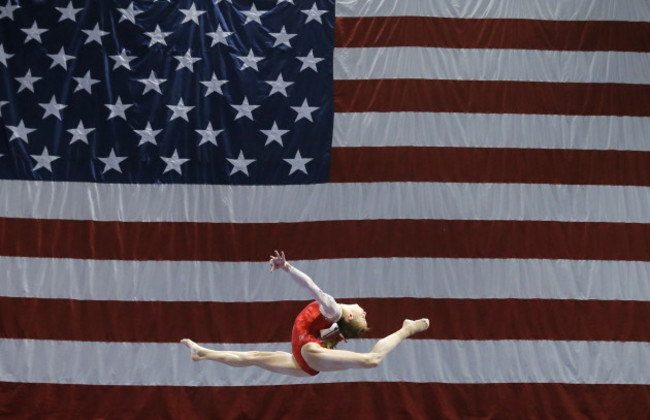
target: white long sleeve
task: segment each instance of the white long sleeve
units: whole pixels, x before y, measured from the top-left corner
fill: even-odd
[[[307,289],[318,303],[321,314],[330,320],[337,321],[342,315],[340,306],[338,304],[332,296],[322,291],[309,276],[292,266],[288,272],[294,280],[297,283],[302,287]]]

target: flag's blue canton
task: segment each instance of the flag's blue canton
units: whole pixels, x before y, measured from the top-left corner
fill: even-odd
[[[326,182],[328,178],[333,118],[332,67],[334,36],[334,0],[268,0],[264,1],[154,0],[30,1],[0,0],[0,177],[6,179],[36,179],[62,181],[133,183],[283,184]]]

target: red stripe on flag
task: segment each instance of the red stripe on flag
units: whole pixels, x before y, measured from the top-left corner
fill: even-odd
[[[143,260],[257,261],[274,249],[283,249],[294,259],[317,259],[391,257],[485,258],[520,258],[618,260],[650,261],[650,224],[625,223],[530,221],[436,220],[357,220],[290,223],[254,223],[248,224],[169,222],[102,222],[98,221],[0,218],[0,229],[4,232],[0,244],[0,255],[10,256],[97,259]]]
[[[187,336],[201,342],[225,342],[244,343],[267,342],[289,342],[294,319],[307,302],[295,301],[243,303],[203,302],[171,302],[81,301],[61,299],[12,298],[2,297],[0,301],[0,316],[4,321],[0,328],[0,338],[130,342],[175,342]],[[382,338],[400,328],[403,319],[429,318],[432,326],[416,338],[429,339],[490,340],[514,339],[523,340],[646,341],[650,341],[650,331],[647,327],[647,321],[650,317],[650,302],[632,301],[477,299],[364,298],[360,299],[340,299],[341,302],[356,302],[366,309],[371,330],[365,338]],[[267,318],[273,313],[273,325],[258,322]]]
[[[598,83],[568,83],[501,81],[473,81],[410,79],[374,79],[370,80],[334,80],[335,111],[343,113],[350,112],[442,112],[584,115],[650,116],[650,85]]]
[[[601,150],[521,149],[499,148],[395,147],[347,147],[332,149],[330,182],[433,182],[528,183],[614,185],[650,186],[650,152]]]
[[[371,47],[399,47],[479,48],[593,51],[619,51],[650,52],[650,22],[598,21],[559,21],[516,19],[466,19],[408,16],[393,17],[337,18],[335,25],[335,42],[337,48]]]
[[[242,391],[241,387],[97,386],[0,382],[0,415],[12,418],[45,418],[51,415],[68,418],[131,418],[135,412],[138,418],[163,418],[276,419],[280,412],[285,418],[326,419],[338,418],[342,412],[349,418],[423,419],[448,418],[645,418],[650,410],[650,386],[641,385],[526,384],[462,384],[381,382],[343,383],[276,386],[251,386]]]

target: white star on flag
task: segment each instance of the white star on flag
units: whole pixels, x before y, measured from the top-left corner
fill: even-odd
[[[229,82],[226,80],[219,80],[214,72],[210,81],[201,81],[200,83],[207,87],[205,95],[206,97],[212,93],[218,93],[224,95],[222,91],[221,86]]]
[[[314,49],[310,50],[307,56],[299,57],[295,57],[302,62],[302,65],[299,71],[302,71],[308,68],[312,69],[317,72],[317,63],[324,60],[325,59],[321,58],[314,57],[313,50]]]
[[[202,60],[202,58],[197,57],[193,57],[191,56],[191,52],[189,49],[184,56],[175,56],[173,57],[179,61],[179,63],[176,69],[177,70],[179,70],[183,68],[187,68],[188,69],[192,72],[194,72],[193,65],[196,62]]]
[[[234,119],[236,120],[242,117],[246,117],[254,121],[252,113],[253,110],[259,107],[259,105],[250,105],[247,98],[244,98],[242,105],[237,105],[231,104],[231,106],[237,110],[237,114]]]
[[[155,138],[162,130],[162,129],[157,130],[153,130],[149,121],[144,130],[133,130],[140,136],[140,140],[138,146],[148,143],[151,143],[157,146],[157,142]]]
[[[300,11],[308,16],[307,17],[306,21],[304,22],[307,23],[313,20],[318,22],[322,24],[322,21],[321,16],[326,13],[327,13],[327,10],[322,10],[318,9],[316,3],[314,3],[311,9],[303,10]]]
[[[50,66],[51,69],[57,65],[58,65],[62,67],[66,70],[67,70],[67,61],[71,60],[76,58],[74,56],[66,55],[64,49],[64,47],[61,47],[60,51],[56,54],[47,54],[53,61]]]
[[[296,171],[300,171],[308,174],[306,167],[306,164],[314,159],[311,158],[303,158],[300,154],[299,149],[293,159],[286,158],[282,159],[291,165],[289,175],[293,174]]]
[[[36,22],[34,22],[31,28],[21,29],[27,36],[26,35],[25,43],[29,42],[30,40],[34,40],[40,43],[42,43],[41,37],[40,36],[44,33],[48,31],[47,29],[39,29]]]
[[[81,30],[89,36],[83,44],[87,44],[94,41],[101,45],[102,45],[101,38],[103,36],[110,34],[110,32],[102,31],[104,30],[99,29],[99,25],[98,22],[92,30]]]
[[[128,69],[129,70],[131,70],[130,63],[130,62],[136,58],[135,56],[128,56],[126,49],[123,48],[119,55],[113,55],[109,57],[115,61],[115,63],[113,69],[114,70],[115,70],[120,67],[124,67]]]
[[[11,1],[7,0],[5,6],[0,6],[0,20],[6,17],[7,18],[11,20],[15,20],[13,14],[15,10],[19,8],[19,7],[20,6],[11,4]]]
[[[294,4],[294,1],[292,0],[278,0],[277,3],[278,6],[281,3],[285,2],[289,3]]]
[[[167,157],[161,156],[161,159],[166,162],[166,167],[163,173],[173,170],[177,172],[178,174],[182,175],[181,165],[189,161],[189,159],[179,158],[178,153],[175,149],[171,157]]]
[[[194,108],[194,106],[186,106],[181,97],[177,105],[166,105],[174,112],[170,118],[170,122],[171,121],[177,118],[181,118],[189,122],[188,116],[188,112]]]
[[[23,142],[28,143],[28,139],[27,136],[36,129],[26,128],[22,119],[17,126],[11,126],[7,125],[6,127],[12,131],[12,135],[9,139],[9,143],[10,142],[15,139],[19,139],[25,141]]]
[[[246,14],[246,19],[244,23],[244,25],[249,23],[252,22],[256,22],[260,24],[261,26],[261,15],[265,14],[268,10],[264,10],[258,11],[256,8],[254,4],[253,4],[250,10],[246,11],[241,11],[245,16]]]
[[[136,23],[136,16],[144,12],[141,10],[136,10],[134,7],[134,3],[132,2],[126,9],[124,8],[117,8],[117,9],[122,15],[120,18],[119,22],[126,20],[134,24]]]
[[[206,143],[211,143],[218,147],[216,138],[223,130],[220,129],[216,130],[213,129],[211,122],[209,122],[207,128],[204,130],[194,130],[201,135],[201,140],[198,146],[200,146]]]
[[[57,103],[56,100],[55,95],[53,95],[49,103],[39,103],[38,105],[42,107],[45,111],[41,119],[44,119],[50,115],[54,116],[60,120],[62,120],[60,113],[61,110],[67,107],[67,105]]]
[[[290,131],[288,130],[282,130],[278,128],[277,122],[274,122],[270,130],[259,130],[267,136],[267,139],[265,145],[266,146],[273,142],[273,141],[277,142],[281,147],[283,144],[281,136]]]
[[[92,94],[91,88],[93,84],[99,83],[99,80],[91,78],[90,70],[89,69],[83,77],[72,77],[78,84],[74,91],[75,92],[80,90],[84,90],[91,94]]]
[[[10,102],[6,101],[0,101],[0,118],[2,115],[2,107]]]
[[[33,92],[34,92],[34,83],[43,78],[39,77],[36,77],[31,75],[31,70],[29,69],[24,77],[18,77],[14,78],[20,83],[20,86],[17,92],[21,92],[23,89],[27,89]]]
[[[166,46],[167,44],[165,38],[171,34],[171,32],[163,32],[158,24],[156,27],[154,31],[152,32],[145,32],[145,36],[146,35],[151,38],[150,39],[149,47],[153,46],[154,44],[159,43]]]
[[[222,30],[221,26],[218,23],[217,27],[217,31],[213,32],[206,33],[206,35],[211,37],[212,38],[212,42],[211,46],[213,46],[219,43],[223,44],[227,46],[229,45],[227,41],[227,37],[233,34],[233,32],[229,32]]]
[[[280,93],[287,98],[288,96],[286,88],[295,83],[288,81],[284,81],[282,74],[279,74],[277,80],[273,81],[264,81],[269,84],[272,88],[269,94],[269,97],[275,93]]]
[[[67,131],[72,134],[72,138],[69,144],[72,144],[78,141],[88,144],[88,140],[87,137],[89,133],[95,130],[95,128],[85,128],[83,122],[79,121],[77,128],[69,129]]]
[[[198,17],[207,12],[202,10],[197,10],[196,7],[194,3],[193,2],[189,9],[180,9],[180,12],[184,14],[185,16],[182,22],[181,21],[182,24],[191,21],[198,25],[199,25]]]
[[[238,172],[241,172],[248,176],[249,176],[248,170],[247,166],[256,161],[253,159],[245,159],[244,155],[241,149],[239,155],[237,159],[227,158],[227,159],[233,166],[232,171],[231,169],[230,176]]]
[[[291,48],[290,39],[298,35],[296,34],[288,34],[286,31],[285,26],[282,26],[282,27],[279,33],[269,33],[269,35],[273,36],[275,39],[273,46],[274,47],[281,45],[285,45]]]
[[[102,173],[104,174],[110,170],[114,170],[122,174],[121,166],[120,168],[120,163],[126,159],[126,157],[120,157],[116,156],[114,148],[113,150],[112,148],[110,153],[107,157],[103,158],[99,157],[98,159],[105,164],[104,169]]]
[[[125,113],[127,109],[133,106],[132,104],[123,104],[119,95],[115,104],[104,104],[111,112],[107,119],[110,119],[116,117],[120,117],[127,121]]]
[[[317,110],[319,108],[317,107],[312,107],[308,105],[307,99],[305,99],[302,105],[297,107],[295,106],[291,106],[291,108],[295,110],[298,114],[295,121],[296,122],[303,118],[304,118],[312,122],[313,122],[313,117],[312,119],[311,113]]]
[[[9,54],[5,52],[4,47],[1,43],[0,46],[0,63],[2,63],[6,68],[7,64],[7,59],[8,59],[14,56],[14,54]]]
[[[144,84],[144,88],[143,95],[152,90],[153,90],[160,94],[163,94],[159,86],[163,83],[168,79],[158,79],[155,74],[155,73],[152,69],[149,78],[145,79],[137,79],[137,81]]]
[[[64,20],[70,20],[74,22],[76,22],[76,15],[80,10],[84,10],[81,8],[75,8],[74,9],[72,0],[68,3],[68,6],[64,8],[62,7],[56,7],[56,8],[61,14],[59,21],[60,22]]]
[[[243,70],[250,67],[256,71],[259,71],[257,63],[265,58],[264,56],[255,56],[251,48],[247,56],[237,56],[243,63],[240,70]]]
[[[34,172],[39,169],[43,168],[52,173],[51,164],[53,162],[61,157],[53,155],[50,156],[46,146],[45,146],[41,155],[30,155],[37,163],[32,170]]]

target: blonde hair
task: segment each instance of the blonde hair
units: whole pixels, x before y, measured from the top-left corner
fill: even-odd
[[[365,333],[370,329],[362,325],[358,319],[354,319],[350,321],[346,321],[342,316],[337,322],[339,329],[339,334],[346,339],[350,339],[359,337]],[[323,340],[323,346],[330,349],[334,349],[339,342],[338,334],[335,338],[328,340]]]

